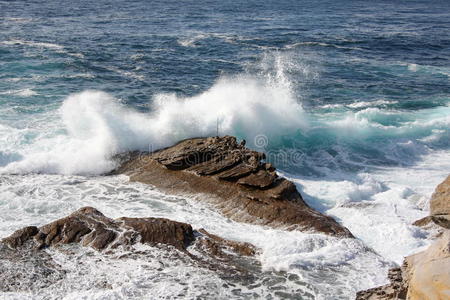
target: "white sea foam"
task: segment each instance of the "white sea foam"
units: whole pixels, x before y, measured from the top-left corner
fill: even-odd
[[[84,55],[81,53],[77,53],[71,52],[66,50],[64,46],[52,43],[42,42],[31,41],[18,39],[11,39],[13,40],[8,40],[0,42],[0,44],[9,45],[9,46],[20,45],[24,45],[26,46],[40,48],[53,50],[59,53],[63,53],[73,57],[84,58]]]
[[[10,90],[5,92],[0,92],[0,95],[13,95],[21,97],[28,97],[37,95],[39,94],[35,91],[29,88],[25,88],[27,89],[14,90]]]
[[[24,45],[38,47],[47,48],[51,49],[60,50],[64,49],[64,47],[60,45],[51,43],[39,42],[29,41],[17,39],[12,39],[14,40],[3,41],[0,43],[7,45]]]
[[[306,46],[313,46],[330,47],[339,49],[354,50],[362,50],[361,48],[357,47],[342,46],[328,43],[320,42],[307,41],[305,42],[299,42],[291,44],[285,46],[285,49],[293,49]]]
[[[335,216],[360,239],[382,256],[391,261],[401,264],[403,257],[415,252],[429,244],[428,233],[411,224],[428,214],[428,201],[435,187],[447,176],[450,165],[450,160],[446,152],[432,152],[423,158],[421,162],[416,165],[405,168],[395,167],[380,169],[369,174],[361,173],[356,175],[342,174],[321,180],[316,180],[308,178],[299,178],[287,175],[290,179],[297,183],[307,201],[313,206]]]
[[[192,224],[195,229],[202,228],[226,238],[250,242],[262,250],[257,258],[262,265],[263,271],[255,280],[256,292],[259,297],[273,295],[275,291],[280,290],[292,294],[294,291],[304,293],[306,299],[347,299],[352,297],[357,290],[384,283],[386,270],[391,264],[368,249],[361,241],[354,239],[340,239],[320,234],[310,234],[295,231],[291,232],[266,228],[259,226],[233,222],[195,200],[188,197],[177,197],[163,194],[149,186],[137,183],[129,183],[126,176],[88,178],[80,176],[40,175],[28,175],[24,176],[0,176],[0,207],[3,212],[0,216],[0,236],[6,236],[18,228],[28,225],[41,225],[63,216],[82,206],[94,206],[107,215],[116,218],[121,216],[140,217],[152,216],[163,217]],[[55,259],[70,270],[69,274],[61,283],[41,292],[49,294],[53,292],[59,295],[74,295],[75,290],[79,290],[79,282],[83,282],[89,295],[108,295],[113,298],[125,296],[127,291],[141,292],[145,295],[159,294],[159,282],[177,286],[179,281],[201,280],[202,286],[186,286],[185,291],[198,294],[211,290],[202,283],[207,282],[224,298],[239,298],[223,285],[224,281],[213,274],[176,259],[164,258],[164,253],[156,249],[150,249],[151,255],[144,259],[117,260],[107,255],[86,254],[82,250],[74,257],[55,251],[50,252]],[[110,283],[114,289],[93,289],[97,281]],[[173,297],[179,291],[170,289],[164,292]],[[157,270],[162,262],[166,267],[161,271]],[[288,273],[276,275],[272,271],[283,271]],[[233,288],[245,291],[245,287],[239,285]],[[144,281],[149,282],[149,278],[153,278],[150,285],[144,285]],[[57,290],[61,285],[67,288]],[[20,218],[15,217],[20,211]],[[140,265],[149,267],[136,268]],[[78,261],[84,262],[81,266]]]
[[[397,101],[392,101],[381,99],[380,100],[370,101],[361,101],[346,105],[347,107],[356,108],[362,108],[369,107],[386,105],[393,104],[397,103]]]
[[[264,81],[248,76],[220,79],[213,87],[200,95],[188,98],[181,98],[173,94],[157,94],[152,102],[152,112],[148,114],[140,113],[125,107],[110,95],[97,91],[87,91],[69,96],[64,102],[60,111],[62,125],[68,133],[59,132],[46,138],[33,141],[32,145],[24,144],[18,147],[18,154],[23,155],[24,160],[13,162],[0,169],[0,173],[23,173],[36,172],[70,174],[98,174],[109,170],[115,166],[111,158],[114,154],[126,151],[139,149],[152,150],[169,145],[183,138],[201,136],[214,135],[219,123],[219,133],[237,135],[247,138],[252,146],[254,136],[263,133],[273,140],[305,127],[302,107],[292,95],[287,81],[283,81],[281,73]]]

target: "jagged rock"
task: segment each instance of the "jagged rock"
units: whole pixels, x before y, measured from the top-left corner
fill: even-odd
[[[402,268],[391,268],[388,273],[388,278],[390,281],[390,283],[386,285],[358,292],[356,296],[356,300],[367,300],[402,299],[406,299],[408,289],[408,285],[402,276]]]
[[[52,246],[56,246],[62,244],[78,243],[84,246],[89,246],[97,250],[102,250],[109,247],[114,248],[121,246],[133,245],[138,242],[155,245],[158,244],[170,245],[180,250],[184,250],[196,240],[195,232],[189,224],[178,222],[163,218],[132,218],[124,217],[117,219],[110,219],[94,208],[90,207],[83,207],[66,217],[50,223],[39,228],[31,226],[18,230],[8,237],[4,238],[1,242],[7,245],[11,248],[17,249],[24,245],[28,240],[33,240],[36,249],[40,249]],[[232,242],[221,238],[220,242],[225,245],[240,244],[236,242]],[[214,237],[202,229],[202,236]],[[214,236],[215,241],[219,241],[219,237]]]
[[[203,229],[196,231],[189,224],[178,222],[163,218],[124,218],[112,219],[105,216],[99,211],[91,207],[83,207],[66,217],[57,220],[41,227],[30,226],[17,231],[0,241],[0,292],[8,292],[38,290],[42,287],[51,286],[66,276],[65,266],[57,263],[53,260],[52,256],[42,249],[50,247],[65,253],[76,251],[78,246],[87,246],[99,251],[105,255],[111,254],[119,247],[125,247],[125,256],[144,256],[148,254],[132,246],[138,243],[148,244],[172,252],[174,259],[191,260],[198,266],[218,272],[219,276],[227,278],[237,276],[251,280],[253,274],[241,265],[244,256],[253,256],[256,252],[255,247],[247,243],[231,241],[209,233]],[[70,249],[58,247],[62,245],[71,245],[75,247]],[[120,256],[116,259],[124,257],[119,251]]]
[[[274,184],[274,183],[277,178],[277,176],[275,172],[268,172],[264,169],[265,170],[260,170],[255,173],[250,174],[244,178],[240,178],[237,182],[239,184],[258,188],[263,189],[268,187]]]
[[[9,246],[11,248],[16,248],[21,246],[27,241],[34,236],[39,232],[38,228],[34,226],[28,226],[15,232],[10,236],[2,240],[2,242]]]
[[[275,169],[271,164],[262,162],[265,158],[264,154],[245,148],[243,143],[239,144],[235,137],[227,136],[223,137],[197,138],[185,140],[171,147],[154,152],[133,152],[122,156],[122,165],[111,174],[128,174],[131,180],[150,184],[169,193],[204,195],[197,198],[207,201],[212,204],[227,217],[237,221],[283,228],[294,230],[316,231],[343,237],[353,237],[349,230],[338,224],[335,220],[312,209],[305,203],[292,182],[277,176]]]

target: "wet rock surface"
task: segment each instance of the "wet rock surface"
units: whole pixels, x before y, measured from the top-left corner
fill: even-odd
[[[132,247],[137,244],[147,244],[172,253],[174,258],[183,261],[190,260],[200,267],[215,271],[221,276],[229,278],[235,277],[244,280],[252,276],[251,271],[242,262],[256,253],[256,249],[250,244],[227,240],[209,233],[205,229],[194,230],[191,225],[162,218],[129,218],[125,217],[116,219],[108,218],[99,211],[91,207],[84,207],[65,217],[40,227],[29,226],[18,230],[0,241],[0,291],[5,292],[31,290],[52,285],[63,279],[66,273],[64,265],[58,265],[46,251],[47,247],[67,253],[73,252],[75,256],[78,248],[88,247],[102,253],[107,256],[120,250],[126,250],[126,254],[122,255],[118,259],[133,256],[146,256],[150,255]],[[259,271],[259,266],[254,266]]]
[[[404,259],[403,265],[399,268],[391,269],[388,275],[391,284],[358,292],[356,299],[361,300],[372,299],[406,299],[410,300],[421,299],[449,299],[450,295],[450,224],[449,220],[450,206],[450,175],[446,180],[437,187],[430,201],[430,215],[414,222],[414,225],[426,228],[432,228],[435,232],[437,227],[439,232],[436,240],[425,250],[409,256]]]
[[[369,289],[367,290],[358,292],[356,296],[356,300],[365,300],[388,299],[406,299],[408,288],[408,284],[402,276],[402,268],[393,268],[389,270],[388,277],[390,283],[386,285]]]
[[[197,138],[185,140],[171,147],[154,152],[135,152],[120,156],[123,164],[112,174],[125,174],[130,176],[130,180],[150,184],[169,193],[182,194],[194,194],[199,199],[212,204],[224,215],[236,221],[264,225],[291,230],[315,231],[337,236],[352,237],[350,231],[339,224],[332,218],[314,210],[305,203],[293,183],[277,175],[275,169],[271,164],[263,162],[265,154],[245,148],[244,143],[238,143],[235,137],[226,136],[221,137]]]

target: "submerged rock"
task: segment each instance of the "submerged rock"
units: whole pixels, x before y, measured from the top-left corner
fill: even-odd
[[[227,136],[223,137],[196,138],[185,140],[171,147],[154,152],[135,152],[122,156],[123,163],[113,174],[128,174],[131,180],[150,184],[170,193],[183,194],[197,194],[199,198],[212,204],[224,215],[236,221],[277,227],[293,230],[315,231],[337,236],[352,237],[350,231],[339,224],[332,218],[314,210],[305,203],[293,183],[277,175],[274,167],[270,164],[261,162],[265,159],[265,154],[245,148],[244,143],[238,144],[235,137]]]

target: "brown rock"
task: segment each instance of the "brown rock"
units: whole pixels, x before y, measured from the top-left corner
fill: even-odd
[[[140,243],[155,245],[159,244],[170,245],[184,252],[195,241],[197,235],[202,240],[221,248],[227,247],[235,250],[237,254],[254,255],[254,247],[249,244],[230,241],[211,234],[202,229],[198,232],[193,230],[191,225],[162,218],[132,218],[124,217],[117,219],[110,219],[94,208],[90,207],[83,207],[68,216],[38,228],[32,226],[24,228],[15,232],[10,236],[0,241],[14,249],[19,249],[28,241],[34,241],[37,249],[64,244],[78,243],[84,246],[89,246],[97,250],[102,250],[108,247],[112,248]]]
[[[442,183],[438,185],[430,201],[430,217],[433,222],[438,225],[446,229],[450,229],[450,176],[448,176]]]
[[[438,185],[430,201],[430,215],[450,215],[450,176],[448,176],[442,183]]]
[[[235,137],[226,136],[224,137],[198,138],[185,140],[171,147],[151,153],[145,152],[141,153],[135,152],[122,155],[123,163],[113,174],[123,173],[129,175],[131,180],[150,184],[169,193],[204,195],[198,198],[211,203],[226,216],[236,221],[293,229],[318,231],[337,236],[352,237],[348,229],[338,224],[335,220],[312,209],[305,203],[293,183],[283,178],[278,178],[272,165],[260,161],[266,158],[264,154],[245,148],[243,144],[238,144]]]
[[[185,223],[177,222],[162,218],[120,218],[119,220],[123,222],[122,226],[128,228],[132,229],[140,234],[140,243],[158,244],[159,243],[172,245],[179,249],[186,249],[194,240],[194,234],[191,225]]]
[[[226,255],[223,251],[224,248],[231,248],[234,252],[244,256],[251,256],[255,255],[256,251],[255,247],[248,243],[243,243],[234,241],[226,240],[216,235],[209,233],[205,229],[201,229],[198,231],[210,239],[204,239],[205,243],[204,244],[211,249],[212,253],[218,256],[224,256]]]
[[[10,247],[12,248],[16,248],[21,246],[27,241],[38,233],[38,228],[34,226],[28,226],[15,232],[10,236],[2,240],[2,242],[6,244]]]
[[[110,219],[93,207],[84,207],[65,217],[38,228],[33,226],[24,228],[1,240],[0,245],[0,262],[3,262],[0,274],[0,292],[35,291],[39,292],[41,288],[50,286],[64,278],[66,273],[64,264],[56,263],[46,251],[38,251],[45,247],[55,247],[60,250],[66,255],[76,255],[77,247],[62,249],[56,246],[63,244],[77,244],[94,248],[109,255],[113,253],[116,247],[125,246],[127,251],[116,258],[129,257],[136,257],[152,255],[153,248],[143,250],[131,246],[137,243],[149,244],[164,250],[170,251],[171,258],[185,261],[191,261],[196,266],[216,271],[223,278],[239,278],[251,281],[257,262],[244,256],[253,256],[257,250],[250,244],[227,240],[218,236],[211,234],[204,230],[196,231],[192,229],[191,225],[162,218],[128,218]],[[247,268],[247,264],[253,265],[251,269]]]
[[[408,290],[408,285],[402,276],[402,268],[394,268],[389,270],[388,276],[390,283],[386,285],[358,292],[356,296],[356,300],[375,300],[402,299],[406,299],[407,294]]]
[[[450,231],[445,231],[445,233],[438,239],[426,250],[410,256],[406,257],[401,268],[391,269],[388,276],[391,282],[387,285],[370,289],[365,291],[358,292],[356,299],[360,300],[373,299],[405,299],[409,300],[424,299],[448,299],[450,291]]]
[[[435,242],[426,250],[410,256],[405,259],[405,263],[409,267],[405,270],[405,274],[408,278],[409,285],[407,299],[449,299],[450,295],[450,231],[446,231],[442,237]]]
[[[275,172],[268,172],[268,171],[264,169],[265,170],[260,170],[245,177],[239,179],[237,182],[239,184],[262,189],[266,188],[270,186],[274,183],[277,178],[277,176]]]

